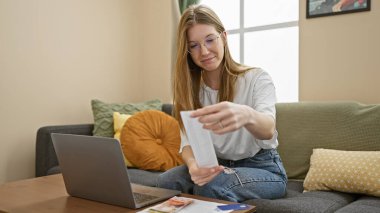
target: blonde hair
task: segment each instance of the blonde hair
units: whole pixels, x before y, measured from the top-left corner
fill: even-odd
[[[188,49],[187,30],[196,24],[205,24],[214,26],[217,32],[221,33],[225,31],[225,28],[215,12],[206,6],[202,5],[192,5],[184,11],[179,23],[177,34],[177,51],[176,64],[173,81],[173,103],[174,107],[173,112],[173,116],[179,121],[181,129],[183,130],[183,124],[180,115],[180,111],[187,110],[194,110],[202,107],[199,97],[200,90],[202,83],[202,69],[194,63],[190,55],[187,50]],[[232,59],[225,36],[220,36],[224,43],[224,56],[222,61],[223,65],[221,75],[221,79],[218,95],[218,101],[233,101],[237,76],[249,70],[250,68],[236,62]]]

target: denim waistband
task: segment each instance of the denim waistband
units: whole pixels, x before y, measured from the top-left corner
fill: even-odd
[[[252,156],[250,157],[238,160],[231,160],[219,158],[217,158],[220,165],[223,165],[229,167],[235,167],[236,165],[240,165],[244,164],[244,162],[253,157],[255,156]],[[276,151],[276,149],[262,149],[257,153],[254,155],[261,155],[265,153],[271,154],[274,151]]]

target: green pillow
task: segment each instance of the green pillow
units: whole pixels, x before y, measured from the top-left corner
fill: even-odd
[[[129,114],[131,115],[137,112],[145,110],[161,110],[162,106],[162,102],[158,99],[154,100],[150,100],[145,102],[135,103],[105,103],[96,99],[91,101],[92,108],[94,119],[94,125],[93,136],[114,137],[113,116],[113,112],[118,112],[124,114]]]

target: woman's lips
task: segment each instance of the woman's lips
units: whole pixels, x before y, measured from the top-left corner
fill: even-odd
[[[212,61],[215,57],[211,57],[203,60],[200,61],[203,63],[208,63]]]

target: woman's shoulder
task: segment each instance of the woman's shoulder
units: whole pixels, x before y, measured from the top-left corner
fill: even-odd
[[[269,75],[266,71],[259,67],[253,67],[249,69],[242,75],[241,76],[242,78],[247,79],[252,79],[250,80],[256,79],[263,75],[265,75],[263,76]]]

